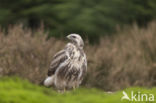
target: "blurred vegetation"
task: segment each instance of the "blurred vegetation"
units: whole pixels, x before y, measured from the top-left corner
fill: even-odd
[[[122,90],[111,94],[109,94],[101,90],[114,91],[133,86],[136,88],[130,88],[124,90],[130,93],[131,89],[137,92],[139,90],[144,93],[156,93],[156,88],[151,89],[137,88],[134,86],[152,87],[156,86],[156,21],[152,21],[156,19],[156,0],[81,0],[0,0],[0,103],[58,103],[62,102],[67,103],[110,103],[121,102]],[[55,37],[63,37],[70,33],[76,33],[81,34],[83,38],[87,38],[85,44],[85,51],[87,55],[88,63],[88,71],[86,76],[83,81],[82,86],[90,89],[82,88],[62,94],[58,94],[57,92],[47,88],[35,85],[38,84],[45,79],[50,63],[54,54],[58,51],[63,48],[67,41],[54,38]],[[90,45],[87,40],[94,42],[98,41],[100,45]],[[19,76],[21,79],[11,76]],[[92,89],[92,88],[98,88],[102,90]],[[127,103],[127,101],[122,101],[123,103]],[[105,37],[100,38],[100,37],[105,35]],[[9,78],[4,76],[10,76]]]
[[[49,36],[53,36],[58,37],[69,34],[70,33],[78,33],[85,37],[89,38],[89,40],[93,42],[98,40],[99,36],[103,35],[108,34],[115,31],[118,26],[122,26],[126,24],[131,24],[134,22],[142,26],[144,26],[150,21],[156,18],[156,1],[154,0],[84,0],[31,0],[0,0],[0,23],[3,27],[7,27],[10,24],[15,24],[23,22],[25,26],[30,27],[33,29],[38,28],[40,24],[44,23],[45,27],[49,32]]]
[[[47,88],[38,86],[30,83],[30,82],[23,80],[13,77],[15,78],[2,77],[4,78],[0,78],[0,103],[62,103],[60,102],[67,103],[117,103],[126,103],[130,101],[125,100],[121,101],[121,97],[123,96],[122,91],[120,91],[113,93],[108,93],[100,90],[94,89],[89,89],[81,88],[74,91],[67,91],[67,92],[62,94],[58,93],[57,92]],[[132,90],[135,93],[139,92],[138,91],[142,93],[149,93],[155,95],[156,95],[156,88],[154,88],[148,89],[135,87],[135,88],[124,89],[129,96]],[[134,101],[133,103],[139,103]],[[140,102],[143,103],[148,103],[146,102]],[[154,103],[156,102],[152,102],[150,103]]]
[[[133,27],[129,27],[122,30],[112,36],[105,37],[100,39],[99,45],[91,45],[86,42],[84,48],[87,55],[88,63],[88,69],[87,74],[84,79],[82,85],[86,87],[93,87],[100,88],[104,90],[118,90],[132,86],[138,86],[151,87],[156,86],[156,26],[156,22],[153,21],[148,25],[146,29],[140,29],[137,25],[133,25]],[[4,31],[0,31],[0,76],[8,76],[17,75],[23,78],[27,79],[36,84],[38,84],[45,79],[51,61],[54,54],[60,50],[66,45],[67,41],[54,38],[47,40],[47,36],[44,32],[44,28],[38,28],[38,30],[33,32],[29,29],[23,29],[23,25],[16,25],[16,26],[8,28],[8,35],[5,35]]]

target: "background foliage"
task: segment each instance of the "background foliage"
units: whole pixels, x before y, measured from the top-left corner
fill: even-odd
[[[0,0],[0,24],[4,27],[6,27],[10,24],[15,24],[19,22],[23,22],[25,26],[35,29],[36,28],[38,28],[41,23],[44,23],[46,30],[49,30],[49,36],[54,36],[59,37],[74,32],[74,33],[78,33],[82,35],[85,37],[89,38],[89,40],[93,42],[98,40],[99,36],[109,34],[115,31],[119,24],[121,27],[124,25],[130,24],[134,22],[135,22],[142,26],[145,26],[147,22],[148,22],[156,18],[156,1],[154,0],[84,0],[30,0]]]
[[[130,91],[140,91],[144,93],[156,93],[156,89],[154,88],[156,85],[156,22],[154,21],[156,18],[156,0],[0,0],[0,102],[5,103],[58,103],[62,102],[67,103],[108,103],[123,102],[127,103],[127,101],[121,101],[122,91],[119,90],[123,89],[130,93]],[[39,86],[40,82],[44,80],[47,74],[48,69],[53,56],[57,52],[62,49],[67,42],[62,39],[57,39],[56,37],[64,37],[70,33],[76,33],[81,34],[83,38],[87,38],[85,44],[85,51],[87,55],[88,63],[88,69],[87,74],[84,79],[82,85],[86,89],[80,88],[75,91],[71,91],[64,94],[59,94],[50,89]],[[149,87],[153,89],[137,88],[133,88],[125,89],[123,88],[134,87],[137,86]],[[99,41],[99,45],[90,45],[87,39],[92,43]],[[110,94],[103,91],[119,91],[111,94]],[[11,76],[18,76],[23,79],[16,78]],[[98,88],[102,90],[91,89],[92,88]],[[100,38],[101,36],[105,37]]]
[[[156,22],[151,22],[146,29],[141,29],[136,25],[130,28],[126,28],[110,37],[101,38],[99,45],[89,45],[86,41],[84,49],[87,55],[88,66],[88,70],[82,85],[86,87],[93,87],[100,88],[106,90],[112,91],[114,90],[118,90],[132,86],[140,86],[151,87],[156,86],[156,26]],[[29,80],[34,83],[38,84],[46,78],[48,69],[51,61],[54,54],[60,50],[66,45],[67,41],[54,38],[47,40],[47,36],[44,32],[44,29],[40,28],[35,32],[33,32],[29,29],[23,29],[21,24],[16,26],[8,28],[8,36],[2,31],[0,31],[0,76],[6,76],[17,75],[21,77]]]

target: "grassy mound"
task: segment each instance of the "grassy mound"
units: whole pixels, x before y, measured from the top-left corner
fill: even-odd
[[[56,92],[49,88],[42,87],[37,85],[35,85],[25,80],[23,80],[14,77],[12,78],[5,77],[0,79],[0,103],[121,103],[119,102],[126,103],[130,101],[125,100],[121,101],[121,97],[123,96],[122,91],[117,92],[113,93],[106,93],[106,92],[95,89],[83,89],[85,88],[78,89],[74,91],[68,91],[67,93],[61,94]],[[130,88],[123,91],[127,92],[129,96],[129,92],[133,90],[135,92],[139,91],[142,93],[151,93],[155,95],[156,97],[156,88],[149,89],[139,88]],[[140,102],[143,103],[147,103],[145,102]],[[153,101],[152,103],[154,103]]]

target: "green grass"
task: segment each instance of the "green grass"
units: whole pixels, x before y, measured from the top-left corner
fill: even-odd
[[[74,91],[69,91],[63,94],[58,93],[50,88],[46,88],[41,86],[35,85],[25,80],[20,79],[15,77],[9,78],[7,77],[3,78],[5,77],[1,78],[0,79],[0,103],[156,103],[156,102],[132,102],[125,100],[121,101],[121,97],[123,96],[122,91],[119,91],[111,94],[109,93],[103,92],[105,91],[94,89],[89,89],[81,88]],[[129,96],[131,91],[134,91],[135,93],[139,91],[142,93],[151,93],[155,95],[156,97],[156,88],[148,89],[136,87],[134,88],[129,88],[124,90]],[[156,101],[156,100],[154,97],[155,101]]]

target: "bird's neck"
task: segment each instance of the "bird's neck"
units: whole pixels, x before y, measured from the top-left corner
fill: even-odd
[[[81,50],[83,50],[83,46],[78,45],[78,43],[72,43],[75,47]]]

